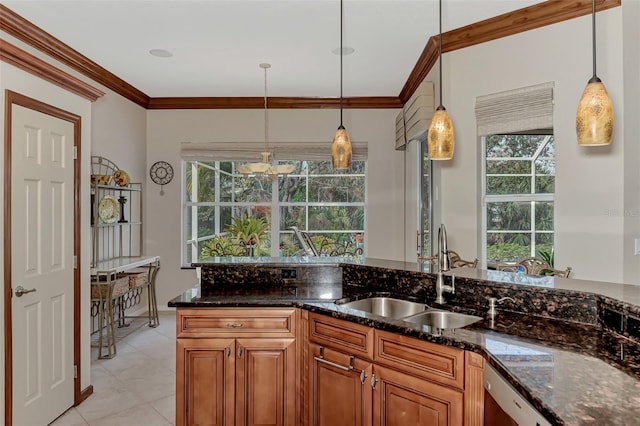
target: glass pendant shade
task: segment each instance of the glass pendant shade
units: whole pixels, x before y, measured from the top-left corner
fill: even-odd
[[[590,80],[584,91],[579,103],[576,118],[576,129],[578,144],[584,146],[597,146],[610,145],[612,138],[614,119],[613,106],[610,98],[604,85],[598,77],[595,77]]]
[[[450,118],[446,110],[443,106],[439,106],[433,116],[428,131],[428,156],[430,160],[448,160],[452,159],[454,150],[454,129]]]
[[[331,151],[332,163],[333,169],[349,169],[351,164],[352,148],[350,138],[348,133],[344,126],[340,125],[334,137]]]

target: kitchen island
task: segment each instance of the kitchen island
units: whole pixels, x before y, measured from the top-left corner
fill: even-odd
[[[341,302],[378,295],[385,295],[433,304],[435,275],[426,272],[420,264],[365,259],[355,263],[318,258],[307,262],[278,259],[251,260],[251,262],[234,260],[199,265],[202,269],[202,283],[173,300],[169,304],[178,308],[178,316],[187,311],[219,311],[248,308],[256,314],[272,308],[291,309],[291,322],[279,322],[271,335],[263,330],[259,336],[279,340],[283,360],[294,355],[297,363],[288,366],[294,378],[288,377],[298,396],[289,409],[289,424],[314,423],[307,396],[313,381],[309,373],[313,340],[309,343],[309,316],[320,316],[363,327],[381,336],[385,333],[460,351],[467,357],[478,356],[493,367],[552,424],[585,425],[634,425],[640,418],[640,350],[634,322],[640,311],[637,303],[640,287],[605,283],[593,283],[549,277],[536,277],[502,272],[456,269],[456,294],[448,296],[446,309],[479,315],[485,319],[464,328],[437,330],[344,307]],[[499,306],[499,314],[492,320],[486,317],[487,297],[507,297],[515,300]],[[470,394],[464,384],[458,388],[463,405],[479,398],[477,384]],[[465,405],[461,410],[467,424],[483,424],[467,412],[479,409]],[[241,336],[248,331],[231,328],[224,336]],[[462,419],[454,416],[448,424],[462,423]],[[178,377],[178,384],[186,385],[184,378]],[[456,387],[445,382],[443,389]],[[188,407],[183,400],[178,406]]]

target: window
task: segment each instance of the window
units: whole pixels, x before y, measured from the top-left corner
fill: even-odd
[[[290,227],[297,226],[300,230],[308,231],[317,246],[324,255],[350,254],[349,248],[363,248],[365,223],[365,161],[352,161],[352,169],[345,171],[334,171],[329,161],[287,161],[286,164],[296,164],[296,169],[286,179],[280,178],[274,182],[244,177],[236,171],[235,166],[242,163],[233,161],[205,161],[183,160],[183,266],[209,257],[226,256],[288,256],[305,255]],[[246,245],[238,244],[239,236],[242,232],[249,234],[255,233],[253,241],[259,244]]]
[[[537,256],[541,252],[549,252],[553,249],[554,233],[554,202],[555,179],[554,136],[547,134],[495,134],[483,137],[483,194],[484,198],[483,229],[485,240],[484,248],[488,265],[500,262],[516,261],[524,257]]]

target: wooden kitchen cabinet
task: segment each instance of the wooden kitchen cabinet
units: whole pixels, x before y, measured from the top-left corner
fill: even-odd
[[[309,399],[310,415],[309,424],[316,426],[335,426],[339,425],[370,426],[372,422],[372,387],[370,382],[372,375],[372,363],[312,343],[309,346]]]
[[[176,425],[296,425],[296,406],[297,370],[295,330],[296,318],[294,309],[266,308],[262,309],[231,308],[177,309],[177,340]]]
[[[374,426],[396,426],[417,425],[440,426],[463,426],[463,393],[459,391],[413,376],[381,366],[375,364],[374,368],[375,386],[373,408]]]
[[[310,380],[309,404],[310,409],[309,424],[313,426],[344,424],[386,426],[424,425],[437,426],[482,426],[483,406],[482,370],[484,361],[480,355],[414,338],[379,330],[342,320],[312,313],[309,317],[309,348]],[[365,371],[366,379],[363,385],[358,374],[360,370]]]

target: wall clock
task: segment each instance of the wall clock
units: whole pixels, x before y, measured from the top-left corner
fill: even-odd
[[[163,186],[171,182],[172,178],[173,180],[174,172],[172,166],[168,162],[162,161],[157,161],[151,166],[150,171],[150,176],[153,182],[161,186],[160,195],[164,195]]]

